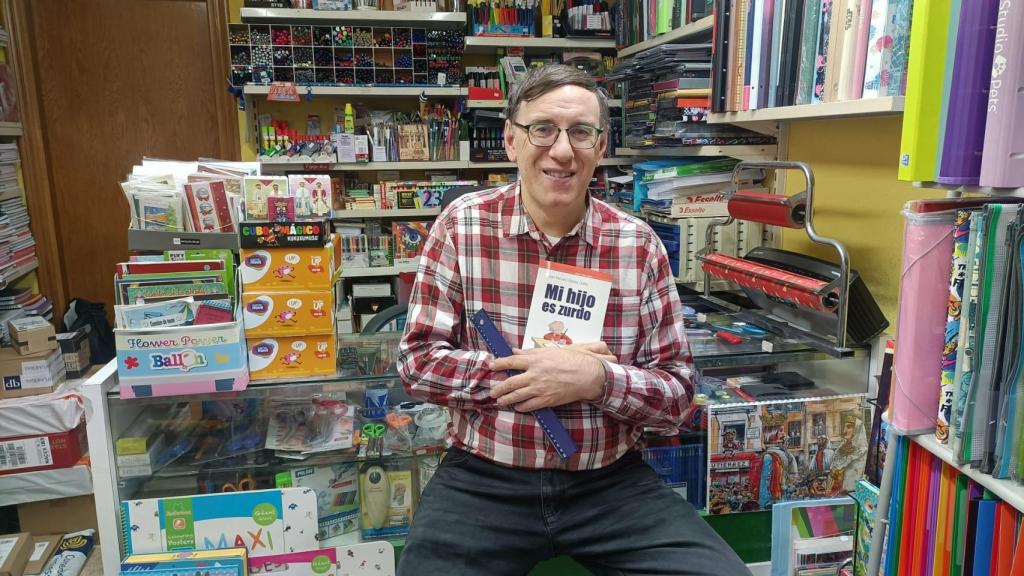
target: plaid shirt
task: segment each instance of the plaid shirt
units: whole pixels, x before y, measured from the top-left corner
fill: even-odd
[[[400,344],[399,372],[411,397],[450,407],[453,421],[448,431],[455,445],[494,462],[514,467],[583,470],[605,467],[638,446],[644,426],[672,430],[682,423],[693,395],[691,361],[683,329],[681,305],[664,246],[646,224],[590,197],[585,218],[553,247],[524,210],[517,183],[460,197],[437,218],[427,238],[412,292],[405,333]],[[549,444],[534,416],[498,406],[488,392],[507,375],[487,369],[493,356],[467,318],[483,307],[511,346],[522,344],[538,266],[543,259],[610,273],[614,277],[602,337],[620,363],[603,362],[608,376],[602,401],[577,402],[553,408],[580,450],[564,462]]]

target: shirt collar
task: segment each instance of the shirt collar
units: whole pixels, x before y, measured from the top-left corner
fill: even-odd
[[[502,207],[503,227],[504,237],[507,238],[524,234],[528,234],[536,240],[540,241],[542,235],[534,222],[527,212],[522,201],[520,184],[517,180],[516,182],[505,187],[505,199]],[[571,230],[566,236],[572,236],[578,234],[584,241],[592,246],[596,246],[597,233],[603,221],[593,199],[588,197],[587,208],[583,217]]]

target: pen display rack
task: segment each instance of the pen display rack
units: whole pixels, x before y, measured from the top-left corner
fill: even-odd
[[[513,7],[506,3],[485,0],[469,4],[468,9],[469,28],[473,36],[514,36],[533,37],[536,31],[537,3],[530,0],[518,3]]]
[[[260,24],[231,24],[229,31],[232,85],[265,84],[275,81],[294,82],[301,85],[345,85],[356,86],[379,85],[459,85],[462,80],[462,56],[464,45],[461,35],[453,31],[429,31],[423,28],[326,26]]]

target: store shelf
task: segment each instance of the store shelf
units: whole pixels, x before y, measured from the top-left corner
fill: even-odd
[[[466,36],[465,41],[465,53],[493,53],[499,48],[520,47],[530,50],[591,50],[612,49],[616,47],[614,38],[553,38]]]
[[[1024,487],[1010,480],[999,480],[968,466],[958,466],[955,462],[951,451],[945,446],[939,443],[932,433],[909,437],[916,443],[946,463],[955,468],[1018,510],[1024,513]]]
[[[128,229],[128,249],[134,251],[160,251],[190,249],[229,249],[237,252],[240,246],[237,233],[210,233],[174,232]]]
[[[501,169],[505,168],[514,169],[518,166],[513,162],[508,161],[504,162],[468,162],[466,167],[470,169]],[[599,163],[600,166],[615,166],[630,165],[634,162],[634,158],[604,158]]]
[[[477,108],[494,109],[504,109],[507,104],[507,100],[488,100],[472,99],[467,101],[467,107],[471,109]],[[622,107],[622,99],[610,99],[608,102],[610,108],[618,108]]]
[[[4,137],[21,136],[23,132],[22,129],[22,124],[17,122],[0,122],[0,137]]]
[[[741,125],[747,122],[779,121],[784,122],[807,120],[890,115],[901,114],[904,107],[904,97],[883,97],[839,102],[768,108],[739,112],[713,113],[708,115],[708,124],[732,123]]]
[[[717,146],[713,145],[699,146],[667,147],[657,147],[640,149],[624,148],[617,148],[615,153],[620,156],[655,157],[721,156],[747,157],[752,156],[775,156],[777,152],[777,146],[773,144],[763,145],[725,145]]]
[[[419,264],[409,264],[407,265],[385,267],[351,268],[343,269],[341,278],[356,278],[367,277],[390,276],[396,276],[401,273],[415,273]]]
[[[354,209],[334,212],[332,220],[359,218],[377,218],[400,217],[432,217],[440,214],[440,208],[424,208],[420,209],[368,209],[364,210]]]
[[[390,170],[431,170],[458,169],[466,167],[467,162],[463,161],[437,161],[433,162],[419,161],[410,161],[406,162],[375,162],[351,164],[347,163],[343,164],[332,164],[330,170],[351,171]]]
[[[435,27],[447,24],[453,27],[466,23],[466,12],[424,12],[402,11],[354,10],[337,11],[333,10],[253,8],[241,8],[241,22],[246,23],[306,24],[323,25],[349,23],[362,23],[382,25],[391,24],[428,25]]]
[[[464,96],[468,93],[465,88],[457,87],[400,86],[310,86],[298,85],[297,89],[300,94],[305,94],[308,88],[314,96],[358,96],[381,97],[410,97],[424,94],[429,97]],[[246,84],[243,89],[245,95],[267,95],[270,90],[270,85]]]
[[[71,467],[51,470],[45,470],[0,476],[0,506],[6,506],[93,494],[93,489],[90,468],[84,464]]]
[[[690,23],[650,40],[645,41],[628,47],[618,51],[618,54],[620,58],[634,55],[649,49],[665,44],[688,42],[697,36],[710,33],[713,27],[713,16],[708,16]]]

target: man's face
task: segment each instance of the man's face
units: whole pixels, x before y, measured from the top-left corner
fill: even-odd
[[[553,145],[548,147],[536,147],[529,141],[526,130],[514,126],[509,120],[505,122],[505,146],[509,159],[517,163],[520,172],[521,186],[527,207],[564,209],[568,207],[584,205],[588,186],[595,168],[605,152],[607,141],[606,133],[601,134],[594,149],[572,149],[566,132],[561,132]],[[601,127],[598,97],[579,86],[563,86],[531,101],[522,103],[513,121],[523,125],[546,122],[564,129],[580,124]]]

